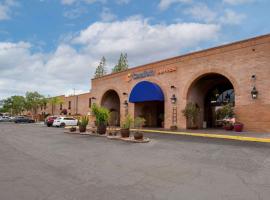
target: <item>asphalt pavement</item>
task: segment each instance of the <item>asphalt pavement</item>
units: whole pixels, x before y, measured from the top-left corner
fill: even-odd
[[[0,123],[0,200],[7,200],[128,200],[230,200],[270,200],[270,145],[266,143],[246,142],[207,138],[201,138],[186,136],[154,134],[148,133],[144,135],[151,138],[151,143],[137,144],[111,140],[99,137],[65,134],[62,128],[47,128],[41,124],[24,124]]]

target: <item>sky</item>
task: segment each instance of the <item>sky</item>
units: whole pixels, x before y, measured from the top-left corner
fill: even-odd
[[[155,61],[232,42],[270,33],[270,0],[265,0],[0,0],[0,100],[13,95],[24,95],[26,91],[37,91],[45,96],[66,95],[72,94],[74,89],[78,93],[88,92],[91,88],[90,81],[100,60],[104,55],[107,60],[107,71],[110,72],[118,60],[121,52],[127,53],[130,67],[134,67]]]

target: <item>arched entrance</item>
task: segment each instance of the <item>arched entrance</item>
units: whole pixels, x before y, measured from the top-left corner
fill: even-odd
[[[101,102],[101,106],[105,107],[110,111],[110,115],[109,124],[111,126],[119,126],[120,124],[120,99],[118,93],[114,90],[108,90],[103,96]]]
[[[157,84],[148,81],[144,81],[137,83],[132,90],[128,101],[135,104],[134,109],[135,107],[135,117],[142,117],[146,120],[145,125],[147,127],[163,127],[164,121],[164,95],[161,89]]]
[[[201,111],[198,121],[198,125],[201,129],[203,127],[204,121],[207,128],[215,128],[221,126],[221,124],[216,118],[216,111],[223,106],[231,103],[234,107],[235,101],[235,96],[234,89],[233,85],[229,79],[222,75],[217,73],[209,73],[201,76],[196,79],[191,85],[188,91],[187,97],[187,101],[196,103],[200,107]]]

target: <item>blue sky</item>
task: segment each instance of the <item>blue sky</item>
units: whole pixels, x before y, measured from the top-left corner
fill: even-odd
[[[77,93],[90,90],[90,80],[99,61],[102,56],[106,56],[108,72],[114,66],[121,52],[127,52],[131,67],[197,50],[203,49],[264,34],[270,33],[270,16],[269,12],[270,6],[270,0],[159,0],[32,0],[0,0],[0,99],[12,95],[18,94],[22,95],[28,90],[35,90],[45,95],[70,94],[76,87]]]

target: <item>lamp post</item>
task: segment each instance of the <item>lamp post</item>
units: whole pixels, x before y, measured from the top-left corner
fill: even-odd
[[[176,105],[177,99],[175,94],[174,93],[170,99],[172,104],[172,124],[171,128],[170,126],[171,130],[176,130],[177,128],[177,124],[176,126],[177,122],[177,107]]]

